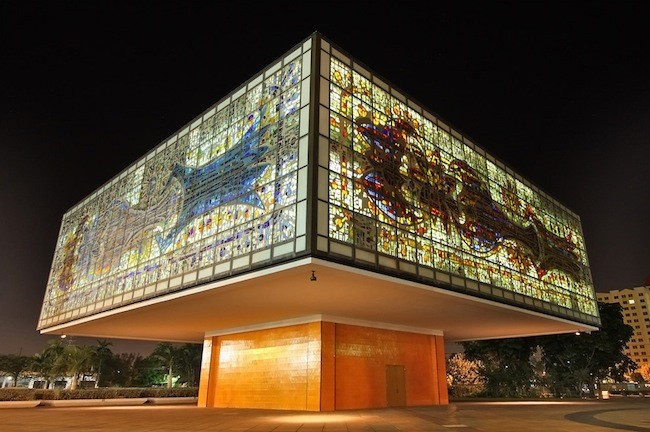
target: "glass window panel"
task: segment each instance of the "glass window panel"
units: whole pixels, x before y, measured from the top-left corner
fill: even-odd
[[[279,210],[274,213],[273,222],[273,243],[280,243],[295,237],[295,231],[296,215],[295,206],[290,206]]]
[[[329,237],[347,243],[352,243],[353,239],[352,220],[353,219],[352,212],[330,204],[329,209]]]
[[[354,90],[354,94],[364,102],[367,104],[371,104],[372,100],[372,83],[366,78],[358,73],[353,71],[352,74]]]
[[[370,250],[375,251],[377,246],[377,235],[376,222],[371,218],[358,214],[354,214],[353,220],[354,238],[354,242],[357,247]]]
[[[416,240],[415,235],[402,230],[397,230],[397,237],[398,243],[397,254],[398,258],[408,261],[413,262],[417,262],[417,251]]]
[[[345,147],[352,147],[353,125],[352,121],[340,115],[330,111],[330,139],[339,145]]]
[[[330,78],[332,82],[343,88],[347,88],[351,87],[352,83],[352,70],[334,57],[332,57],[330,63]]]
[[[397,240],[396,229],[392,226],[383,223],[379,223],[378,226],[377,242],[378,244],[378,251],[387,255],[396,256],[397,248]]]
[[[353,209],[353,181],[349,178],[338,175],[334,173],[330,172],[329,195],[330,202],[336,205],[349,209]]]

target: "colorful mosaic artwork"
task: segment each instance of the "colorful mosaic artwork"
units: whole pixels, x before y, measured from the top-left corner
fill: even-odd
[[[301,106],[310,100],[306,78],[304,57],[267,72],[228,101],[212,109],[64,215],[43,305],[39,327],[49,326],[194,283],[217,276],[217,267],[227,274],[230,264],[305,234],[306,194],[312,193],[323,199],[318,185],[307,186],[307,155],[309,126],[302,119]],[[332,55],[329,64],[329,148],[318,154],[327,156],[328,176],[328,211],[317,215],[318,234],[322,234],[320,221],[327,220],[329,238],[365,251],[365,257],[381,255],[478,282],[597,318],[597,310],[579,218],[542,192],[518,178],[502,164],[462,141],[461,137],[394,96],[386,85],[380,86]],[[299,177],[299,159],[304,175]]]
[[[519,180],[501,165],[487,158],[336,58],[331,58],[330,67],[329,231],[330,238],[373,251],[468,278],[594,316],[597,311],[579,219],[546,196]]]
[[[143,287],[260,250],[295,237],[299,126],[301,95],[301,61],[296,60],[269,75],[222,109],[201,121],[153,151],[149,155],[64,216],[40,321],[52,317],[63,318],[65,313]]]

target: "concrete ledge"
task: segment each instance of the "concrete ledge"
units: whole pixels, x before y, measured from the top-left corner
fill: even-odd
[[[117,398],[113,399],[80,399],[58,400],[44,400],[40,401],[40,406],[53,407],[73,407],[96,406],[100,406],[115,405],[120,406],[129,405],[127,406],[136,405],[141,405],[147,402],[148,398]]]
[[[5,408],[32,408],[37,406],[42,402],[39,400],[30,400],[26,401],[0,401],[0,409]]]
[[[180,404],[196,404],[198,401],[198,397],[162,397],[158,398],[148,398],[146,403],[159,405]]]

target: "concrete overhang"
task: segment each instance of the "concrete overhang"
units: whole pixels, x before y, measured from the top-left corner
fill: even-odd
[[[384,327],[407,328],[441,332],[447,341],[457,341],[527,336],[582,331],[595,331],[597,327],[474,296],[372,272],[315,258],[305,258],[300,260],[173,292],[61,324],[41,329],[41,333],[124,339],[201,343],[206,334],[220,334],[262,326],[266,323],[286,322],[312,316],[341,317],[358,322],[376,323]],[[312,270],[317,278],[311,281]]]

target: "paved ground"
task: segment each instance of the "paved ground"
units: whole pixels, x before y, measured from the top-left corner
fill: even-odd
[[[197,432],[201,431],[256,432],[330,432],[447,431],[451,430],[509,432],[557,432],[650,431],[650,399],[626,398],[596,401],[560,402],[455,402],[447,406],[345,411],[330,413],[317,413],[285,411],[198,408],[192,405],[145,405],[126,407],[84,407],[66,408],[58,407],[8,408],[0,410],[0,432],[7,432],[82,432]]]

